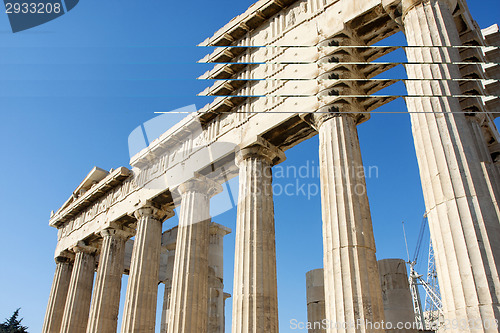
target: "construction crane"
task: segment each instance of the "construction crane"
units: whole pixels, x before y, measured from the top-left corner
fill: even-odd
[[[442,306],[437,279],[437,275],[435,267],[434,254],[431,240],[429,243],[429,253],[427,279],[423,280],[423,275],[417,273],[415,267],[421,251],[423,240],[428,222],[426,213],[424,214],[421,225],[414,254],[410,260],[407,240],[403,221],[403,230],[408,259],[407,263],[410,269],[409,278],[409,283],[412,299],[416,325],[418,330],[437,330],[439,323],[439,315],[442,314]],[[425,307],[423,309],[418,286],[423,286],[425,293]]]
[[[432,240],[429,240],[428,263],[428,267],[426,283],[429,289],[429,292],[426,292],[424,312],[426,319],[427,327],[436,330],[439,325],[440,313],[442,316],[442,306],[440,298],[440,293],[439,286],[437,278],[437,273],[435,263],[434,250]]]

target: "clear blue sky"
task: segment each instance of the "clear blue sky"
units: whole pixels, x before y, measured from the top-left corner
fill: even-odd
[[[0,12],[0,134],[2,145],[2,183],[0,189],[1,232],[0,253],[0,320],[9,316],[19,307],[30,332],[40,332],[54,271],[53,253],[56,243],[56,230],[48,226],[49,213],[61,205],[93,166],[109,169],[129,165],[127,138],[133,129],[153,117],[155,111],[166,111],[192,104],[202,107],[207,101],[194,96],[207,84],[194,79],[210,67],[194,63],[210,50],[194,47],[236,15],[244,11],[252,2],[247,0],[232,1],[228,0],[195,1],[83,0],[70,13],[37,28],[12,35],[6,14]],[[358,128],[365,165],[378,167],[378,177],[372,176],[367,182],[379,259],[406,256],[400,221],[406,220],[411,252],[414,248],[424,208],[408,114],[376,115]],[[280,320],[281,332],[289,332],[289,319],[306,320],[305,272],[322,266],[322,247],[320,201],[319,194],[313,197],[277,195],[275,199]],[[288,159],[281,167],[318,164],[317,155],[318,140],[314,138],[288,151]],[[469,1],[471,11],[482,28],[497,23],[500,6],[498,0]],[[226,291],[232,293],[232,277],[234,233],[225,238],[225,277]],[[235,229],[236,213],[234,209],[216,218],[216,222]],[[405,111],[405,106],[401,99],[384,107],[385,111]],[[276,180],[280,185],[296,180],[282,178]],[[318,183],[318,178],[300,179],[307,183]],[[171,228],[176,220],[165,223],[164,228]],[[226,313],[230,316],[231,305],[229,299]],[[423,259],[420,271],[425,271],[426,265]]]

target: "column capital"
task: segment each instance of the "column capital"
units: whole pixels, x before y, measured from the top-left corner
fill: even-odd
[[[98,232],[99,235],[104,238],[105,237],[112,237],[121,239],[125,239],[125,240],[131,237],[135,234],[134,230],[128,228],[124,229],[109,227]]]
[[[480,125],[484,124],[486,121],[487,116],[486,115],[485,113],[473,112],[469,113],[465,113],[465,116],[468,120],[477,122]]]
[[[457,5],[457,0],[402,0],[402,18],[404,19],[407,13],[412,9],[418,5],[425,3],[434,2],[441,2],[446,4],[452,13],[455,9]]]
[[[301,119],[305,122],[312,126],[316,131],[319,131],[320,127],[328,120],[340,115],[340,113],[320,112],[322,113],[305,113],[300,115]]]
[[[159,208],[155,205],[151,203],[147,203],[146,205],[134,211],[133,215],[138,220],[144,217],[151,217],[161,222],[171,217],[175,214],[173,209],[169,207],[163,207]]]
[[[198,193],[207,194],[208,197],[212,197],[218,193],[222,192],[222,186],[218,183],[202,175],[197,174],[192,178],[185,182],[181,184],[177,187],[177,190],[181,196],[185,193],[190,192],[194,192]]]
[[[56,264],[60,264],[58,263],[65,264],[71,264],[74,259],[74,255],[70,257],[69,255],[67,256],[59,256],[55,257],[55,260]]]
[[[93,246],[87,245],[82,241],[79,241],[76,245],[72,247],[72,251],[73,250],[75,254],[78,253],[94,254],[97,252],[97,248]]]
[[[249,158],[256,157],[266,159],[271,165],[275,165],[280,163],[287,159],[286,158],[285,154],[282,150],[268,142],[267,140],[258,137],[253,140],[253,143],[240,145],[240,149],[236,152],[236,156],[235,161],[238,166],[241,161]]]
[[[355,121],[356,125],[362,122],[365,118],[361,117],[360,119],[360,114],[343,112],[339,111],[337,112],[327,112],[309,113],[301,114],[300,116],[304,121],[312,126],[315,130],[319,132],[319,130],[324,123],[332,118],[344,116],[345,117],[352,117]]]

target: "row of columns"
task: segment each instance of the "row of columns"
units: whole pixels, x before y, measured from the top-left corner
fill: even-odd
[[[133,234],[131,230],[111,229],[100,231],[102,242],[94,285],[94,275],[96,267],[97,248],[85,245],[81,242],[71,250],[75,253],[73,261],[70,257],[56,257],[56,268],[42,333],[77,332],[116,332],[119,308],[122,275],[124,271],[125,243]],[[209,319],[212,324],[211,333],[224,333],[224,301],[230,294],[223,294],[223,264],[222,260],[223,238],[231,230],[207,220],[206,210],[200,215],[198,200],[191,201],[183,198],[184,202],[180,215],[182,223],[176,229],[176,241],[167,245],[167,277],[165,283],[164,314],[176,313],[178,307],[184,305],[185,322],[195,318],[208,325]],[[122,332],[154,332],[162,235],[161,225],[163,220],[173,215],[173,211],[165,211],[149,205],[136,211],[137,231],[133,249],[125,305],[123,313]],[[174,311],[169,311],[172,287],[179,288],[179,282],[173,283],[174,270],[180,271],[201,286],[193,294],[190,288],[188,294],[197,295],[198,299],[173,302]],[[162,320],[162,333],[176,323],[172,317],[164,316]],[[193,194],[199,185],[207,182],[195,181],[185,187],[190,189],[191,197],[200,197]],[[198,228],[207,233],[197,237],[193,237],[192,229]],[[205,239],[205,249],[197,249],[200,239]],[[184,254],[176,266],[175,253]],[[188,307],[203,309],[199,312],[187,310]],[[209,302],[215,303],[211,313],[209,313]],[[193,249],[191,253],[184,249],[190,245]],[[210,195],[202,195],[202,199],[206,201]],[[188,268],[185,261],[194,261]],[[201,255],[204,262],[196,262]],[[209,292],[214,293],[214,298],[209,298]],[[176,251],[177,244],[184,244],[180,248]],[[195,213],[190,215],[189,210]]]
[[[384,315],[375,251],[375,246],[364,176],[356,127],[359,116],[348,113],[315,115],[307,120],[318,130],[320,138],[320,152],[325,278],[325,306],[326,318],[333,322],[355,322],[359,319],[377,322],[383,321]],[[240,186],[238,203],[234,279],[232,333],[260,332],[278,332],[278,317],[276,271],[276,261],[271,167],[285,159],[284,152],[262,140],[240,150],[236,158],[239,169]]]
[[[361,172],[362,164],[356,128],[357,115],[335,113],[315,115],[308,120],[319,131],[323,218],[325,318],[332,323],[347,323],[361,321],[380,322],[384,319],[382,294],[378,278],[378,270],[375,255],[375,246],[364,177]],[[285,158],[282,151],[261,140],[238,151],[237,162],[240,172],[240,183],[235,254],[233,317],[233,332],[278,332],[276,261],[271,167]],[[103,242],[90,316],[88,321],[95,260],[95,249],[80,244],[74,248],[75,260],[72,270],[70,261],[62,258],[58,260],[44,332],[95,332],[116,331],[117,302],[123,264],[123,248],[128,235],[124,231],[106,230],[102,232]],[[209,229],[209,198],[220,190],[220,186],[205,179],[196,179],[179,187],[182,202],[176,248],[170,256],[174,262],[171,278],[171,286],[166,284],[167,309],[168,327],[161,328],[166,332],[206,332],[208,328],[209,300],[209,272],[208,255],[210,246]],[[137,233],[134,246],[122,328],[122,332],[154,332],[159,260],[161,249],[161,222],[170,214],[157,208],[145,207],[137,211]],[[62,295],[67,291],[68,296],[64,301]]]
[[[319,132],[320,142],[321,187],[323,214],[323,230],[325,277],[324,281],[325,317],[332,323],[355,323],[359,319],[375,323],[384,320],[382,296],[375,253],[375,245],[364,176],[360,150],[356,127],[360,115],[348,113],[314,115],[307,119]],[[240,183],[237,218],[237,229],[236,233],[232,333],[263,332],[278,332],[278,321],[274,216],[271,167],[285,159],[284,152],[262,140],[240,150],[236,159],[239,170]]]
[[[408,44],[416,47],[407,49],[408,62],[422,64],[418,66],[408,66],[408,95],[437,96],[407,99],[432,240],[435,245],[436,261],[446,322],[465,323],[469,325],[450,325],[449,332],[497,332],[497,324],[500,319],[500,242],[500,212],[499,207],[500,175],[495,167],[478,123],[480,115],[463,113],[458,98],[452,95],[461,95],[458,83],[452,80],[461,77],[458,66],[452,62],[460,62],[458,50],[450,46],[462,45],[452,13],[458,4],[453,0],[403,0],[403,22]],[[384,318],[369,209],[366,193],[359,195],[354,189],[365,189],[364,176],[353,174],[362,164],[356,132],[356,117],[338,112],[334,114],[314,114],[310,122],[319,132],[323,222],[325,317],[328,323],[347,323],[361,321],[381,322]],[[348,330],[331,328],[327,332],[343,332]],[[311,302],[310,307],[317,306],[318,302]]]
[[[478,151],[483,145],[474,126],[474,120],[461,113],[458,99],[453,96],[407,99],[432,239],[436,249],[436,260],[446,319],[487,320],[499,319],[500,280],[498,274],[500,255],[500,228],[497,189],[493,188],[484,175],[499,179],[487,166],[491,159]],[[331,323],[380,322],[384,321],[384,309],[370,211],[356,126],[361,118],[356,109],[329,113],[313,114],[305,119],[319,132],[324,259],[325,318]],[[278,312],[274,212],[272,190],[272,166],[284,160],[284,152],[261,139],[240,149],[236,156],[240,179],[235,252],[232,333],[278,332]],[[203,178],[196,178],[180,186],[181,208],[173,269],[170,284],[165,286],[169,299],[164,311],[168,324],[161,330],[170,333],[206,332],[209,324],[209,283],[216,285],[217,272],[210,273],[208,254],[210,246],[209,233],[210,220],[209,199],[220,190],[220,185]],[[152,332],[154,328],[162,220],[171,214],[154,207],[145,207],[135,212],[138,222],[124,312],[122,332]],[[60,282],[71,273],[71,262],[58,260],[44,332],[85,332],[89,312],[74,304],[90,304],[95,253],[83,245],[75,248],[75,261],[68,286]],[[403,0],[403,22],[409,45],[433,46],[460,45],[458,33],[452,17],[453,1],[435,0],[425,1]],[[460,77],[458,67],[451,62],[459,60],[457,51],[451,48],[409,48],[408,61],[439,64],[408,67],[408,78],[421,80],[407,82],[409,95],[459,95],[458,83],[445,80]],[[109,299],[116,301],[113,294],[101,297],[109,287],[119,285],[114,261],[101,255],[88,330],[116,329],[115,308],[109,306]],[[110,232],[103,244],[110,248],[124,247],[120,236]],[[65,303],[58,293],[69,292]],[[496,328],[483,328],[484,332],[496,332]],[[332,328],[327,332],[342,332],[346,330]],[[101,252],[120,256],[120,251]],[[218,297],[225,297],[222,290],[218,290]]]

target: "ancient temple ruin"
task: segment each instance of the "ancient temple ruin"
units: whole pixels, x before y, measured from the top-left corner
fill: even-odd
[[[131,169],[121,167],[109,172],[95,167],[48,223],[59,231],[55,255],[56,269],[44,323],[43,333],[116,332],[122,275],[129,274],[121,333],[154,332],[158,283],[166,285],[161,333],[224,333],[224,302],[230,295],[233,307],[231,333],[278,333],[276,262],[271,168],[286,159],[286,151],[303,141],[319,134],[324,255],[323,280],[314,277],[314,286],[323,290],[324,308],[320,315],[332,322],[382,321],[385,317],[368,197],[355,189],[366,186],[363,174],[352,171],[363,166],[356,126],[370,118],[370,112],[397,97],[373,95],[396,81],[375,79],[396,64],[373,62],[399,47],[372,47],[376,43],[402,30],[406,36],[408,108],[416,150],[446,318],[480,322],[500,320],[500,208],[500,137],[493,121],[500,113],[500,68],[500,34],[497,26],[481,31],[468,10],[465,0],[260,0],[201,44],[212,52],[201,61],[213,63],[215,67],[200,78],[212,80],[203,95],[215,96],[214,101],[174,126],[130,160]],[[210,201],[224,183],[238,175],[240,181],[236,231],[211,221]],[[224,235],[236,233],[233,294],[224,293],[222,248]],[[174,207],[179,207],[179,226],[162,233],[162,223],[174,215]],[[498,332],[496,326],[476,329],[454,330],[450,332]],[[341,329],[331,329],[327,332],[346,332]]]

